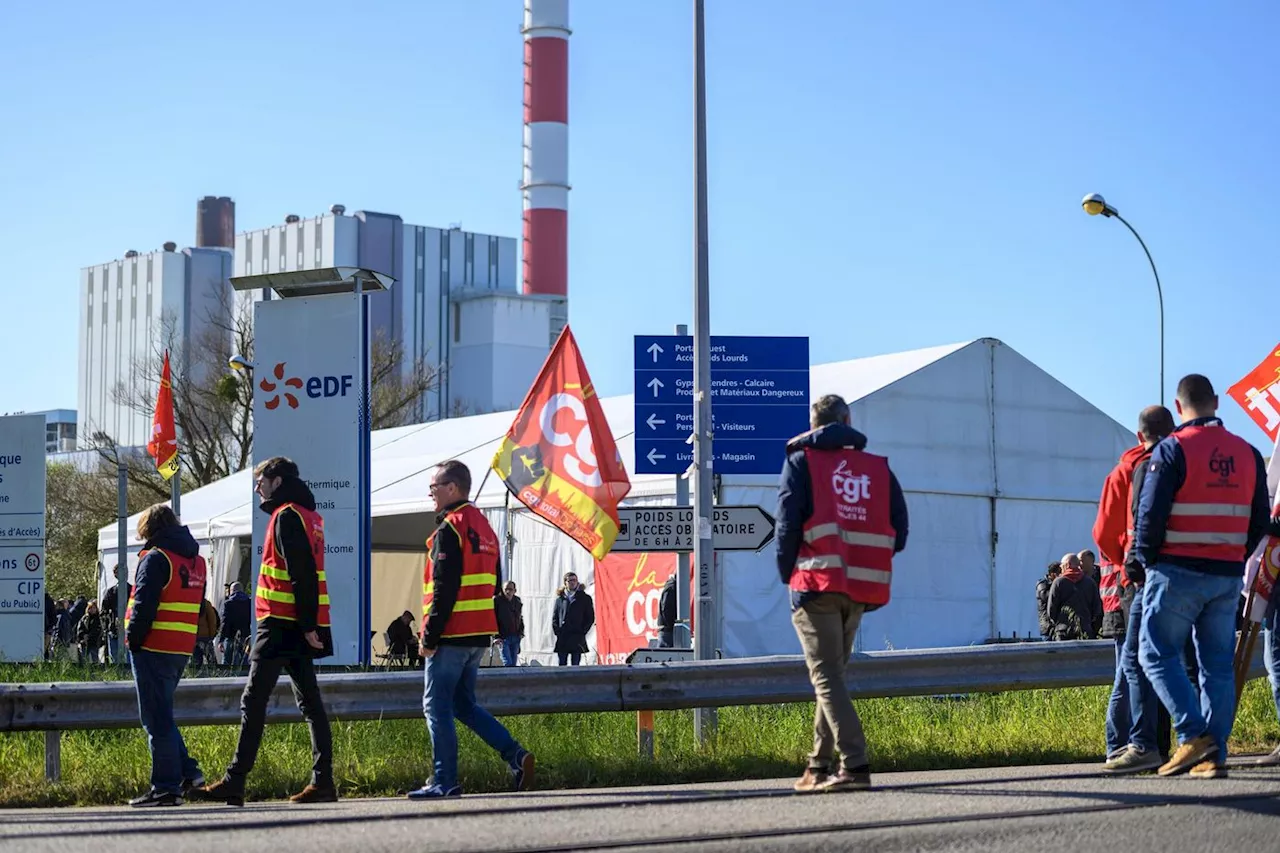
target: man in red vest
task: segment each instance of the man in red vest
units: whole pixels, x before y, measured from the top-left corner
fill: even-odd
[[[1101,554],[1101,590],[1104,613],[1102,635],[1116,643],[1116,675],[1106,717],[1107,762],[1103,771],[1111,773],[1134,773],[1157,768],[1166,760],[1169,747],[1169,719],[1138,662],[1138,643],[1141,628],[1143,579],[1139,573],[1132,577],[1125,571],[1125,559],[1131,547],[1135,472],[1143,470],[1155,446],[1175,429],[1172,414],[1163,406],[1149,406],[1140,413],[1137,434],[1138,444],[1126,450],[1104,482],[1092,534]]]
[[[295,803],[337,802],[337,792],[333,775],[331,730],[316,676],[314,660],[333,655],[329,599],[324,568],[325,545],[323,520],[316,510],[315,498],[293,461],[285,457],[272,457],[254,467],[254,489],[262,499],[260,509],[271,517],[265,533],[256,594],[257,633],[250,655],[250,672],[241,700],[242,722],[236,753],[223,779],[193,794],[193,798],[221,801],[238,806],[244,805],[246,778],[255,763],[265,727],[267,706],[282,671],[289,675],[297,705],[309,727],[313,754],[312,782],[289,800]]]
[[[811,406],[811,430],[791,440],[780,480],[776,518],[777,564],[782,580],[791,589],[792,619],[805,656],[817,700],[814,724],[814,744],[804,775],[794,784],[797,791],[861,789],[871,787],[865,735],[846,686],[845,673],[862,615],[889,602],[893,555],[905,547],[908,531],[908,513],[904,495],[885,458],[866,453],[867,437],[850,426],[850,408],[840,396],[827,394]],[[837,748],[841,757],[839,768],[834,765]]]
[[[1135,514],[1133,551],[1146,576],[1139,655],[1142,668],[1171,714],[1180,745],[1158,772],[1163,776],[1188,771],[1196,778],[1218,778],[1226,776],[1227,742],[1236,712],[1233,666],[1235,630],[1245,560],[1265,534],[1270,520],[1265,468],[1261,455],[1247,441],[1227,431],[1216,415],[1218,399],[1209,380],[1200,374],[1184,376],[1177,388],[1176,406],[1183,423],[1152,451]],[[1180,657],[1190,635],[1199,664],[1205,714]]]
[[[426,659],[423,706],[433,750],[433,775],[424,786],[408,793],[410,800],[428,800],[462,796],[457,776],[458,743],[455,720],[464,723],[503,758],[513,776],[513,789],[520,792],[533,786],[535,756],[516,741],[507,729],[477,702],[475,691],[480,662],[498,631],[494,602],[501,589],[500,541],[482,512],[468,501],[472,474],[461,461],[451,460],[440,465],[429,488],[437,511],[435,530],[428,539],[423,581],[423,611],[420,653]]]
[[[126,611],[125,636],[137,691],[141,723],[147,734],[152,761],[149,792],[130,801],[133,807],[158,807],[182,805],[184,793],[205,782],[197,762],[190,756],[174,719],[174,693],[196,644],[200,606],[204,599],[207,571],[197,543],[185,526],[181,526],[169,505],[155,504],[142,512],[136,530],[144,544]]]

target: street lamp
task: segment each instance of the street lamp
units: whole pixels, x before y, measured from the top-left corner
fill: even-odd
[[[1101,194],[1092,193],[1085,196],[1082,201],[1082,207],[1087,214],[1095,216],[1100,214],[1107,218],[1115,218],[1125,225],[1142,247],[1150,264],[1156,283],[1159,307],[1160,345],[1160,395],[1161,405],[1164,405],[1165,397],[1164,367],[1165,357],[1164,328],[1164,314],[1162,290],[1156,266],[1150,253],[1140,235],[1124,218],[1119,215],[1118,210],[1106,202]]]
[[[254,368],[254,364],[242,356],[237,354],[230,358],[228,363],[230,368],[237,371],[252,373]]]

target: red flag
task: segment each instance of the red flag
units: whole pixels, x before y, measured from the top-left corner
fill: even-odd
[[[168,480],[178,472],[179,467],[175,426],[169,354],[166,350],[164,357],[162,376],[154,413],[152,435],[147,447],[164,479]]]
[[[1280,435],[1280,353],[1280,344],[1276,345],[1263,361],[1241,380],[1228,389],[1228,393],[1268,435],[1274,442]]]
[[[630,481],[573,336],[567,325],[557,340],[491,464],[512,494],[530,509],[578,542],[599,560],[609,553],[619,529],[617,505],[631,491]]]

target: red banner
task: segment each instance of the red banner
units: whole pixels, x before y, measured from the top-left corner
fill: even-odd
[[[571,330],[566,326],[557,340],[491,464],[515,498],[579,543],[597,559],[606,557],[620,530],[617,507],[632,486]]]
[[[1228,395],[1243,408],[1260,428],[1264,430],[1274,442],[1280,434],[1280,383],[1280,344],[1276,345],[1264,360],[1246,376],[1228,389]]]
[[[166,350],[163,361],[162,376],[153,417],[153,434],[147,446],[150,454],[154,459],[158,470],[166,480],[171,478],[178,470],[177,446],[169,355]]]
[[[650,640],[658,637],[659,601],[663,585],[676,568],[677,561],[675,553],[611,553],[603,560],[597,561],[595,569],[596,639],[598,663],[607,664],[622,664],[631,652],[648,646]]]

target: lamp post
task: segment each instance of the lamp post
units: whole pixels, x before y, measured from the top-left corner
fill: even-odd
[[[1108,218],[1115,218],[1125,225],[1142,247],[1151,267],[1156,284],[1159,308],[1160,346],[1160,400],[1163,407],[1165,400],[1164,363],[1165,359],[1164,326],[1164,314],[1162,290],[1156,266],[1150,253],[1141,237],[1131,224],[1118,214],[1118,210],[1106,202],[1100,194],[1092,193],[1085,196],[1082,201],[1082,206],[1085,212],[1092,216],[1100,214]]]

